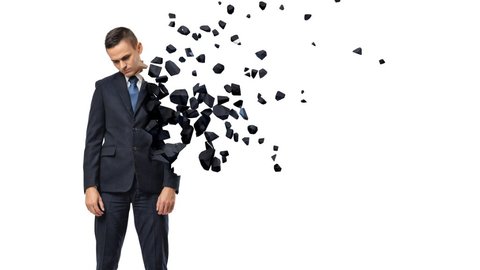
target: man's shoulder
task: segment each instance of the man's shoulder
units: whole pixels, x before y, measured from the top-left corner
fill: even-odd
[[[119,79],[117,78],[124,76],[119,72],[113,74],[96,81],[95,86],[97,87],[102,86],[102,85],[111,83],[113,81]]]

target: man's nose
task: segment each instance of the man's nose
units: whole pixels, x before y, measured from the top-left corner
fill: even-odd
[[[126,62],[122,61],[120,61],[120,69],[122,70],[126,69]]]

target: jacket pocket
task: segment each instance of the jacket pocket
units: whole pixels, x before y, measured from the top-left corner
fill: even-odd
[[[103,146],[101,152],[101,156],[114,156],[116,151],[116,147],[114,146]]]

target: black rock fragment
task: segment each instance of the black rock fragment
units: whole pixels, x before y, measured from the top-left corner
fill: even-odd
[[[192,48],[186,48],[185,50],[187,57],[193,57],[194,55],[191,49]]]
[[[250,141],[249,137],[246,137],[242,138],[242,141],[247,145],[249,145],[249,139]]]
[[[205,54],[202,54],[200,55],[195,59],[200,63],[205,63]]]
[[[208,108],[206,109],[204,109],[201,113],[202,115],[209,116],[213,113],[212,109]]]
[[[213,159],[215,152],[216,151],[212,148],[210,148],[203,151],[199,154],[199,158],[201,165],[205,170],[209,170],[212,165]]]
[[[172,20],[169,24],[170,27],[175,27],[175,22],[173,21]]]
[[[224,65],[219,63],[218,63],[213,67],[213,71],[217,74],[221,74],[224,70]]]
[[[183,35],[187,35],[191,32],[190,31],[187,27],[182,25],[182,26],[179,27],[177,31],[181,34]]]
[[[182,129],[182,130],[180,134],[181,135],[181,139],[184,144],[188,144],[192,141],[191,140],[193,134],[194,128],[192,126],[188,125]]]
[[[341,1],[339,0],[335,0],[336,3],[337,1],[337,3]]]
[[[232,95],[236,95],[237,96],[241,95],[241,90],[240,85],[233,83],[231,85],[231,91]]]
[[[232,139],[233,135],[234,135],[234,131],[231,129],[227,129],[226,136],[227,138]]]
[[[170,101],[175,104],[182,105],[187,105],[188,103],[188,99],[189,99],[187,91],[184,89],[177,89],[170,94]]]
[[[362,55],[362,48],[360,47],[354,50],[352,51],[357,54]]]
[[[215,157],[214,156],[212,163],[212,171],[216,172],[220,172],[221,170],[221,162],[219,158]]]
[[[275,98],[277,101],[278,101],[284,98],[285,96],[285,94],[280,91],[277,91]]]
[[[219,34],[218,30],[214,29],[212,32],[212,33],[214,36],[218,36]]]
[[[259,72],[259,77],[262,78],[267,74],[267,71],[266,70],[262,68]]]
[[[234,13],[234,9],[235,9],[233,5],[228,5],[227,8],[227,13],[231,15],[232,14]]]
[[[218,23],[221,28],[224,29],[225,29],[226,24],[227,23],[221,20],[218,22]]]
[[[260,104],[264,105],[268,102],[261,96],[260,92],[257,96],[257,100]]]
[[[183,63],[187,60],[182,56],[180,57],[179,58],[179,62]]]
[[[213,108],[213,112],[215,116],[222,120],[226,120],[229,116],[230,112],[230,109],[222,105],[215,105]]]
[[[239,134],[235,132],[233,138],[234,136],[234,141],[237,142],[238,142],[239,138]]]
[[[226,129],[230,129],[232,126],[230,122],[229,121],[225,121],[225,125]]]
[[[264,138],[259,138],[258,141],[259,144],[263,144],[264,142]]]
[[[199,33],[193,33],[192,36],[193,39],[197,41],[201,38],[201,34]]]
[[[197,120],[194,125],[195,131],[196,131],[196,135],[197,137],[201,135],[207,128],[210,122],[210,117],[206,115],[201,115]]]
[[[200,29],[206,32],[211,32],[211,28],[207,25],[203,25],[199,27],[201,28]]]
[[[304,17],[305,22],[306,21],[310,19],[312,15],[310,14],[305,14]]]
[[[197,76],[197,71],[195,70],[193,70],[192,73],[193,76]]]
[[[226,151],[220,151],[220,155],[223,156],[229,156],[229,152],[225,150]]]
[[[307,102],[304,98],[303,100],[302,98],[301,103],[306,103]]]
[[[248,120],[248,116],[246,112],[245,108],[242,107],[240,110],[239,115],[240,113],[240,117],[241,115],[243,119]]]
[[[209,94],[207,94],[209,93],[205,94],[205,96],[203,100],[204,103],[211,108],[214,106],[215,98]]]
[[[199,115],[198,111],[193,109],[187,109],[185,113],[187,118],[197,118]]]
[[[235,35],[231,36],[230,40],[234,43],[238,45],[242,45],[241,44],[239,40],[239,36],[238,35]]]
[[[252,68],[251,73],[252,78],[255,78],[258,72],[258,70],[254,69],[253,70]]]
[[[267,52],[265,50],[261,50],[261,51],[256,52],[256,56],[260,59],[262,60],[267,56]]]
[[[220,105],[225,103],[229,101],[229,97],[225,96],[217,96],[217,103]]]
[[[155,57],[155,58],[151,60],[151,63],[155,64],[159,64],[159,65],[163,64],[163,58],[159,57]]]
[[[228,84],[224,86],[224,89],[227,91],[225,92],[231,93],[232,92],[231,85],[228,85]]]
[[[380,59],[379,62],[380,64],[384,64],[385,62],[385,60],[384,59]]]
[[[208,142],[211,142],[218,138],[219,136],[213,132],[205,131],[204,133],[205,137]]]
[[[274,151],[278,151],[278,149],[279,147],[275,145],[274,144],[273,149]]]
[[[232,104],[235,106],[239,108],[241,108],[243,105],[243,100],[239,100],[234,103]]]
[[[169,60],[165,63],[165,67],[168,73],[172,76],[176,75],[180,73],[180,68],[173,62]]]
[[[257,133],[258,129],[259,128],[254,125],[249,125],[247,128],[249,133],[252,134],[252,135]]]
[[[284,10],[284,5],[282,5],[284,4],[280,5],[279,9],[282,10]]]
[[[185,144],[181,143],[177,143],[175,144],[165,144],[159,149],[154,151],[152,157],[153,160],[155,160],[167,163],[172,163],[177,159],[178,155],[180,152],[185,146]]]
[[[275,161],[276,160],[276,156],[278,155],[275,154],[271,156],[272,160]]]
[[[169,13],[168,15],[170,19],[175,19],[176,17],[177,16],[173,13]]]
[[[314,42],[311,43],[313,44],[311,45],[316,46],[316,43]]]
[[[259,2],[259,6],[261,10],[265,10],[265,9],[267,5],[265,2],[261,1]]]
[[[238,113],[233,109],[231,109],[230,112],[230,117],[231,115],[234,119],[238,119],[239,117]]]
[[[153,78],[155,78],[159,76],[162,69],[162,67],[160,66],[155,65],[151,64],[150,63],[149,68],[148,75]]]
[[[221,46],[218,44],[213,45],[217,48],[219,48]]]
[[[304,94],[305,91],[303,90],[301,90],[301,94]]]
[[[279,172],[283,169],[277,164],[275,164],[274,167],[275,172]]]
[[[251,15],[249,14],[246,15],[247,18],[251,18]]]
[[[174,53],[177,49],[171,44],[166,47],[166,51],[169,53]]]
[[[190,108],[194,110],[198,109],[199,104],[198,100],[194,97],[191,97],[189,101],[190,103]]]

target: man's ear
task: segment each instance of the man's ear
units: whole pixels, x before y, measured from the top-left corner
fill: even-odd
[[[143,50],[143,46],[141,42],[138,42],[137,47],[137,51],[140,55],[141,54]]]

